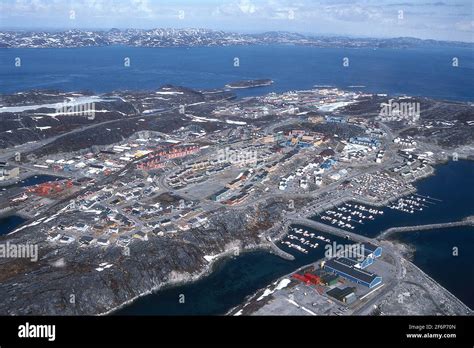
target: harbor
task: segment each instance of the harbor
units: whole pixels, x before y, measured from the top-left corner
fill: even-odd
[[[293,285],[280,289],[282,291],[293,291],[298,287],[300,295],[293,297],[296,303],[303,303],[313,285],[291,277],[294,273],[305,275],[299,270],[314,264],[318,265],[324,258],[325,245],[335,241],[342,244],[356,241],[369,242],[383,231],[396,226],[402,220],[405,227],[412,222],[414,226],[429,222],[447,221],[444,216],[456,216],[461,219],[467,217],[472,210],[472,205],[467,204],[473,191],[465,190],[454,200],[447,199],[447,192],[459,183],[468,186],[473,177],[469,175],[474,169],[474,163],[467,161],[459,161],[437,166],[436,174],[416,183],[418,192],[393,200],[394,208],[388,206],[371,206],[367,204],[346,202],[341,203],[340,207],[345,207],[347,211],[331,209],[346,216],[359,217],[363,224],[353,222],[357,229],[344,229],[336,223],[332,225],[326,221],[318,221],[302,218],[289,219],[285,225],[286,231],[274,240],[285,255],[293,255],[294,261],[285,260],[279,257],[263,252],[250,253],[234,258],[218,261],[218,265],[211,275],[192,284],[164,290],[140,299],[116,313],[120,315],[151,314],[171,315],[178,313],[189,315],[216,314],[246,314],[245,310],[239,313],[243,305],[251,303],[263,295],[266,289],[270,291],[278,286],[283,279],[290,279]],[[424,287],[428,297],[446,296],[454,301],[460,301],[453,296],[458,296],[467,304],[472,306],[472,296],[466,293],[466,289],[472,288],[474,277],[464,278],[469,284],[452,281],[456,277],[456,272],[436,272],[433,265],[437,264],[442,255],[438,249],[430,251],[428,258],[432,260],[428,265],[422,261],[427,251],[422,249],[419,256],[415,256],[413,264],[403,260],[403,267],[411,272],[409,277],[430,284]],[[458,228],[473,228],[466,226],[450,229],[449,236],[433,231],[425,234],[423,238],[431,239],[438,245],[451,249],[450,238],[460,240]],[[197,304],[179,305],[177,299],[180,294],[193,293],[199,289],[205,289],[206,309]],[[304,305],[285,307],[289,314],[297,315],[308,314],[302,307],[315,312],[311,302],[308,307]],[[338,315],[345,315],[352,313],[337,301],[335,306],[330,305],[325,309],[332,311]],[[472,260],[471,253],[462,252],[455,260],[465,269]],[[471,248],[473,240],[470,236],[462,245],[462,251]],[[381,242],[389,248],[398,248],[396,241],[386,241],[382,238]],[[412,236],[419,235],[415,230],[404,234],[408,239],[408,243],[413,242]],[[378,272],[385,274],[384,283],[390,280],[384,270],[383,264],[379,264]],[[421,306],[431,306],[429,302],[419,304],[411,308],[421,310]],[[400,293],[408,293],[415,290],[406,285]],[[386,304],[387,312],[399,310]],[[457,310],[468,311],[460,302]],[[249,304],[246,308],[255,313],[256,308]],[[456,182],[448,180],[449,176],[455,174]],[[441,283],[448,291],[438,286],[437,281]],[[219,299],[226,303],[227,307],[219,303]],[[352,216],[349,210],[359,212]],[[357,307],[358,314],[365,309]],[[281,314],[276,312],[263,312],[267,314]],[[243,291],[244,283],[249,291]],[[260,301],[265,304],[269,297]],[[319,305],[328,304],[326,299]],[[401,234],[394,233],[392,237],[397,237]],[[405,303],[410,303],[408,298],[404,298]],[[394,207],[399,207],[408,211],[399,210]],[[386,284],[380,291],[385,292]],[[311,292],[319,292],[316,287]],[[215,289],[219,289],[218,294],[214,294]],[[440,181],[449,185],[440,185]],[[393,301],[399,301],[396,296]],[[230,297],[236,301],[229,301]],[[216,306],[209,306],[210,302]]]

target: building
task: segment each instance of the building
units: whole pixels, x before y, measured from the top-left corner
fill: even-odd
[[[398,137],[393,140],[394,144],[398,144],[405,147],[409,147],[416,146],[417,144],[417,142],[411,137],[404,138]]]
[[[320,124],[324,122],[325,120],[325,118],[323,116],[319,115],[315,115],[313,116],[309,116],[308,121],[314,124]]]
[[[235,179],[229,183],[227,185],[228,188],[233,189],[237,189],[238,187],[242,186],[245,179],[242,177]]]
[[[330,149],[326,149],[322,151],[321,151],[319,155],[320,156],[324,159],[327,159],[332,157],[336,154],[334,150]]]
[[[14,179],[19,177],[20,173],[20,171],[18,167],[14,167],[9,165],[5,165],[5,166],[0,167],[0,181],[5,180],[9,180]]]
[[[301,130],[295,129],[296,130],[291,130],[289,133],[290,136],[295,136],[300,137],[304,136],[306,132],[305,130]]]
[[[329,159],[325,161],[319,166],[322,168],[322,169],[327,170],[331,168],[336,162],[334,159]]]
[[[376,148],[380,146],[380,140],[369,137],[351,137],[349,140],[349,142],[353,144],[366,146],[374,148]]]
[[[346,119],[344,117],[336,116],[326,116],[325,118],[327,123],[346,123]]]
[[[334,273],[343,277],[355,283],[363,285],[372,288],[376,286],[382,282],[382,278],[375,274],[371,273],[356,266],[359,264],[355,261],[344,257],[337,257],[324,262],[322,266],[327,271]]]
[[[363,246],[365,251],[370,253],[367,255],[371,255],[375,258],[377,258],[381,256],[382,254],[382,247],[376,245],[371,243],[362,243]]]
[[[60,235],[62,234],[56,233],[51,233],[53,234],[49,234],[47,238],[47,241],[54,242],[58,241],[62,236]]]
[[[69,244],[75,241],[75,238],[70,236],[65,235],[63,236],[59,239],[59,241],[60,243],[65,244]]]
[[[133,238],[138,239],[144,241],[148,241],[148,237],[147,234],[141,231],[139,231],[133,234]]]
[[[359,268],[364,269],[370,265],[374,262],[376,258],[380,257],[382,254],[382,247],[380,247],[371,243],[360,243],[361,249],[353,249],[352,252],[359,250],[361,250],[364,252],[359,255],[353,255],[353,257],[349,257],[345,255],[347,258],[355,262],[355,267]]]
[[[212,201],[218,202],[224,200],[228,198],[232,195],[232,191],[228,188],[224,188],[215,193],[210,197]]]
[[[108,246],[110,243],[109,239],[105,238],[100,238],[97,240],[97,244],[101,246]]]
[[[322,274],[320,277],[320,281],[323,285],[328,286],[333,286],[338,284],[339,277],[337,275],[331,274]]]
[[[341,288],[335,287],[327,292],[326,294],[334,298],[339,301],[344,303],[349,304],[353,303],[357,298],[355,294],[356,287],[349,287]]]
[[[264,136],[261,140],[262,142],[266,144],[275,142],[276,139],[275,138],[273,135],[266,135],[268,136]]]
[[[83,236],[79,239],[79,243],[82,245],[86,245],[87,246],[91,244],[94,240],[94,237],[90,236]]]
[[[129,236],[127,236],[123,235],[119,237],[117,241],[117,244],[121,246],[128,246],[128,244],[129,244],[131,240]]]
[[[385,153],[382,149],[381,151],[378,152],[376,156],[376,163],[382,163]]]

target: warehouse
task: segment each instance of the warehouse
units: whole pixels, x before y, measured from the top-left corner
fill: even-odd
[[[334,298],[339,301],[344,303],[349,304],[353,303],[357,298],[355,294],[356,287],[346,287],[342,289],[337,287],[335,287],[327,292],[326,294]]]
[[[383,279],[377,275],[356,267],[357,262],[343,257],[339,257],[337,258],[331,259],[323,263],[324,269],[339,275],[355,283],[363,285],[372,288],[381,283]]]

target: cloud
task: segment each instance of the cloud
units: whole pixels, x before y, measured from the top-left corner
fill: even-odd
[[[470,20],[472,21],[461,21],[456,23],[455,25],[456,29],[460,31],[464,31],[473,33],[474,31],[474,20]]]
[[[19,17],[25,25],[52,26],[62,27],[72,25],[67,20],[69,11],[73,8],[76,12],[75,27],[133,27],[146,28],[165,26],[194,26],[239,31],[281,30],[320,33],[347,34],[369,36],[380,34],[394,36],[407,36],[458,39],[472,41],[472,0],[433,1],[375,0],[68,0],[0,0],[0,9],[1,25],[19,25]],[[184,11],[186,17],[181,21],[176,20],[179,11]],[[400,9],[405,17],[400,21],[398,17]]]

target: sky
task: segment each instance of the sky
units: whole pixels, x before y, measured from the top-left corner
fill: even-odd
[[[410,1],[402,0],[0,0],[0,29],[66,29],[70,28],[89,29],[134,28],[148,29],[155,28],[202,28],[247,33],[254,33],[277,30],[320,35],[346,35],[360,37],[395,37],[406,36],[428,39],[474,42],[474,0],[447,0],[443,1],[415,0]]]

